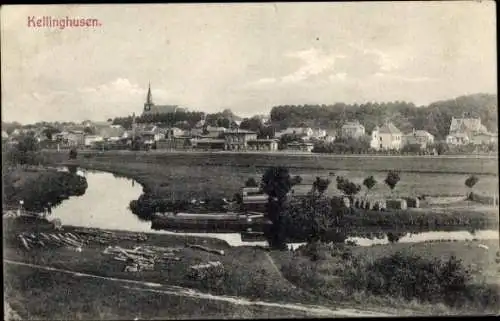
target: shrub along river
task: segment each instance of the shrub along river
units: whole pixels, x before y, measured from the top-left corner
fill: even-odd
[[[160,231],[151,229],[151,222],[140,218],[131,212],[129,205],[130,201],[138,198],[142,193],[142,186],[133,180],[117,176],[111,173],[78,169],[77,174],[86,177],[88,186],[84,195],[71,197],[52,209],[49,219],[59,218],[64,225],[93,228],[138,232],[157,233],[218,238],[225,241],[232,246],[254,245],[267,246],[267,241],[244,242],[240,233],[197,233],[180,233],[172,231]],[[362,246],[368,246],[374,244],[386,244],[395,239],[399,242],[419,242],[441,240],[499,239],[499,232],[494,230],[480,230],[473,232],[465,231],[437,231],[417,233],[398,233],[396,237],[390,234],[382,233],[370,233],[366,235],[348,235],[347,241],[353,241]],[[67,171],[66,167],[59,170]],[[299,244],[295,243],[294,247]]]

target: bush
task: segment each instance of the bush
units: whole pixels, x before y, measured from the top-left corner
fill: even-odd
[[[401,297],[407,300],[417,299],[423,302],[427,301],[433,303],[442,302],[452,306],[461,305],[468,302],[487,307],[498,302],[498,293],[490,286],[470,284],[472,277],[469,269],[465,267],[461,261],[452,256],[449,260],[435,259],[431,260],[412,254],[405,254],[398,252],[391,256],[378,259],[371,263],[366,263],[355,266],[346,272],[345,284],[347,288],[363,291],[376,295],[389,295],[395,297]]]
[[[256,180],[252,177],[248,179],[245,183],[245,187],[258,187],[259,185]]]

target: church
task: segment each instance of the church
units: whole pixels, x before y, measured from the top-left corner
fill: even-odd
[[[145,104],[144,102],[144,107],[142,115],[166,114],[180,112],[186,112],[187,110],[176,105],[158,105],[154,104],[151,91],[151,87],[149,83],[148,90],[146,100]]]

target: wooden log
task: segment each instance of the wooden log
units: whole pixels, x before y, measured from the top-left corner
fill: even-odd
[[[224,251],[223,250],[213,249],[199,245],[193,244],[188,244],[187,246],[191,248],[199,249],[207,252],[216,254],[220,255],[224,255]]]
[[[76,241],[80,241],[80,239],[75,235],[71,233],[66,233],[66,235]]]
[[[53,234],[48,234],[51,239],[52,237],[52,239],[54,242],[55,243],[58,245],[62,244],[61,243],[61,240],[56,236]]]
[[[179,257],[162,257],[162,260],[173,261],[179,261],[182,259]]]
[[[22,235],[18,235],[19,240],[20,238],[21,243],[25,249],[29,251],[30,250],[30,246],[28,244],[26,240]]]
[[[42,232],[41,234],[40,232],[41,237],[47,241],[50,241],[51,239],[48,235]]]

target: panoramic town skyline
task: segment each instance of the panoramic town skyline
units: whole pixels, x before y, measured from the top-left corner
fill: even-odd
[[[178,104],[191,110],[212,113],[228,108],[242,117],[268,113],[274,105],[297,104],[318,104],[378,102],[402,100],[424,105],[434,101],[480,92],[496,94],[496,55],[495,8],[492,2],[414,3],[291,3],[184,5],[15,6],[2,8],[2,120],[22,122],[99,120],[141,113],[150,81],[154,102],[158,104]],[[90,28],[38,28],[28,23],[35,17],[67,17],[97,18],[102,25]]]

